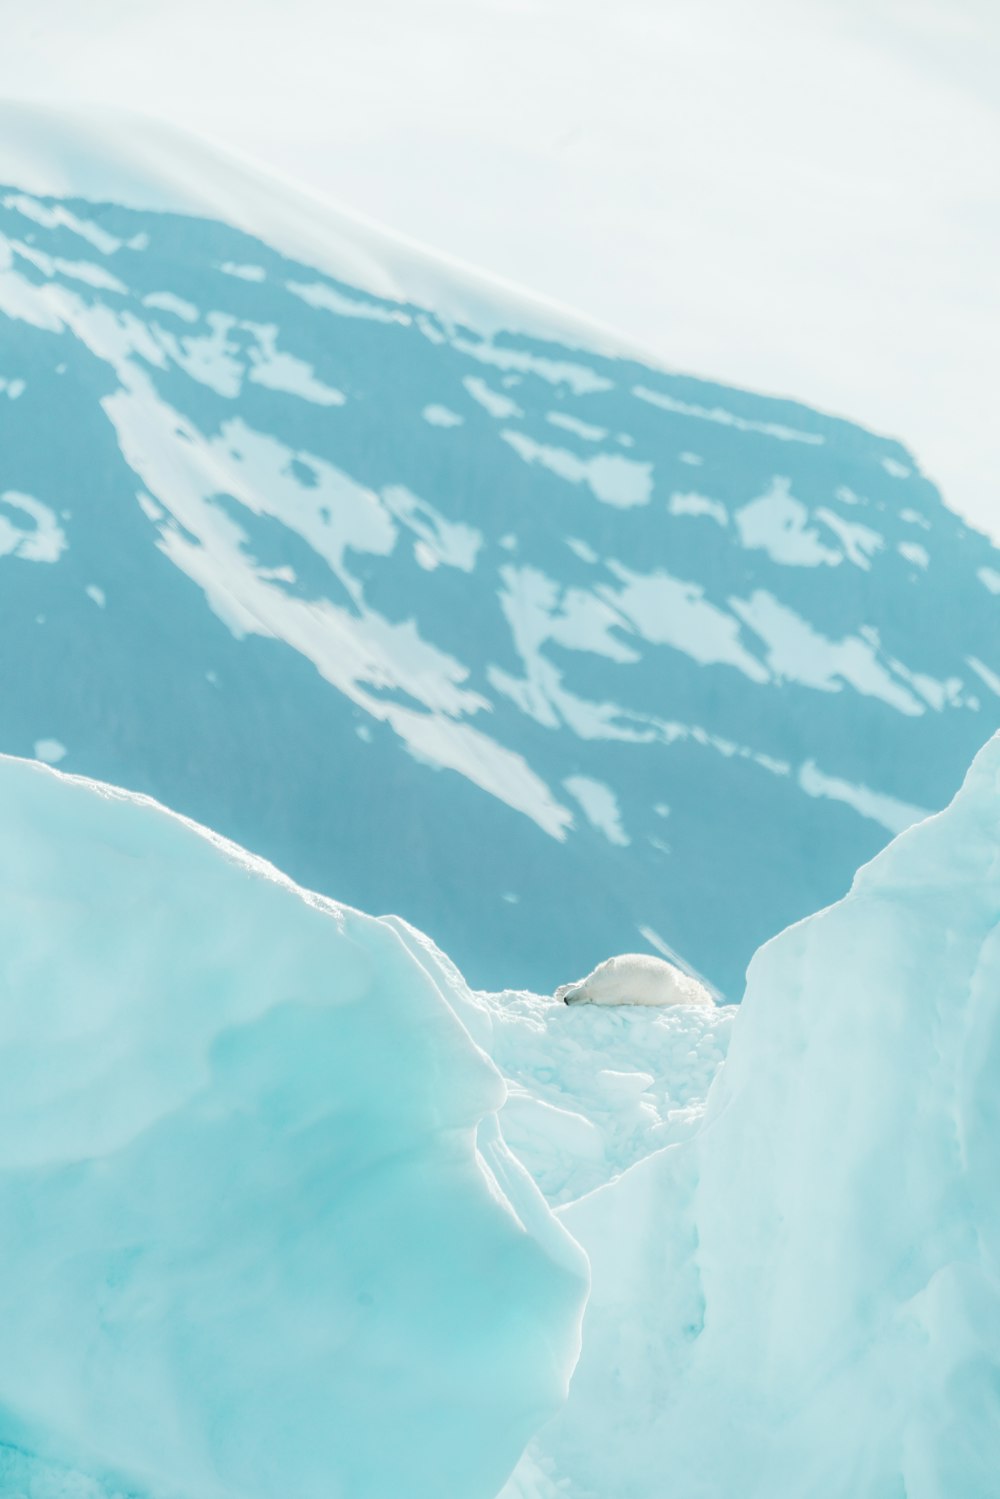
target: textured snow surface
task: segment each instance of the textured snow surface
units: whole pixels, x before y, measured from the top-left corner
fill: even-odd
[[[699,1126],[687,1141],[652,1155],[561,1214],[590,1257],[593,1279],[581,1357],[566,1408],[532,1444],[504,1499],[806,1499],[995,1499],[1000,1425],[1000,909],[1000,736],[982,751],[950,808],[906,832],[858,874],[847,898],[781,934],[755,956],[729,1050]]]
[[[559,1405],[576,1353],[587,1266],[496,1131],[504,1084],[453,1013],[476,1005],[452,970],[419,962],[394,927],[302,892],[267,865],[151,803],[31,764],[0,757],[0,1322],[0,1492],[26,1495],[136,1493],[384,1499],[494,1495],[534,1428]]]
[[[725,1057],[735,1007],[680,1006],[667,1010],[559,1005],[524,993],[483,997],[492,1010],[491,1056],[508,1081],[509,1095],[500,1116],[503,1136],[552,1204],[566,1204],[601,1186],[650,1153],[689,1134],[701,1119],[708,1089]]]

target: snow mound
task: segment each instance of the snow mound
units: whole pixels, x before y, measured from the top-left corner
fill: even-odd
[[[590,1255],[593,1279],[581,1357],[566,1408],[534,1443],[505,1492],[505,1499],[661,1499],[803,1499],[987,1499],[995,1494],[1000,1404],[1000,1092],[1000,741],[997,736],[981,753],[949,809],[904,833],[858,875],[847,898],[783,933],[757,953],[727,1059],[712,1090],[701,1128],[686,1143],[651,1156],[561,1215]]]
[[[690,1136],[703,1116],[710,1087],[725,1058],[736,1007],[710,1004],[667,1008],[571,1006],[526,991],[474,992],[467,988],[454,964],[427,936],[396,916],[386,918],[413,956],[456,1005],[464,1025],[506,1080],[507,1097],[497,1116],[502,1137],[553,1207],[571,1203],[609,1182],[653,1152]]]
[[[499,1118],[504,1139],[533,1176],[550,1203],[562,1206],[607,1183],[645,1156],[690,1134],[701,1118],[709,1088],[726,1054],[735,1006],[680,1006],[669,1009],[570,1007],[523,993],[485,997],[493,1013],[491,1056],[508,1082],[509,1095]]]
[[[559,1406],[576,1353],[586,1264],[496,1132],[505,1087],[452,1011],[473,1003],[459,980],[423,968],[391,926],[299,890],[269,866],[151,802],[24,762],[0,758],[0,1058],[5,1083],[0,1097],[0,1486],[27,1494],[126,1492],[373,1499],[494,1495],[534,1429]]]

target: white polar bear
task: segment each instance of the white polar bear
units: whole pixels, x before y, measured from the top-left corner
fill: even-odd
[[[607,1006],[622,1005],[657,1006],[696,1005],[712,1005],[714,1001],[708,989],[700,982],[665,960],[646,954],[626,954],[612,957],[601,963],[584,979],[556,988],[554,998],[567,1004],[588,1003]]]

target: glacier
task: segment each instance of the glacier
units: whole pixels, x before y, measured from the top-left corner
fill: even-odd
[[[587,1265],[496,1127],[507,1089],[456,1013],[476,1004],[452,969],[430,963],[407,932],[298,889],[264,862],[143,798],[0,756],[0,1319],[0,1492],[29,1499],[146,1494],[492,1499],[535,1428],[560,1405],[577,1352]]]
[[[546,991],[618,950],[676,956],[723,996],[738,1000],[750,955],[773,933],[842,895],[855,871],[901,829],[948,802],[974,752],[1000,723],[999,552],[954,516],[899,443],[808,408],[668,371],[595,329],[362,224],[164,128],[3,105],[0,124],[0,749],[142,792],[270,859],[299,883],[373,912],[395,911],[436,939],[478,988]]]

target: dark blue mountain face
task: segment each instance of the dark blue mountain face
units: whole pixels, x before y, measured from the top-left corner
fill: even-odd
[[[674,950],[734,999],[749,955],[770,934],[843,893],[855,869],[912,818],[949,800],[974,752],[1000,722],[1000,555],[948,511],[899,445],[803,408],[513,333],[491,339],[339,283],[216,221],[0,193],[0,748],[147,792],[270,858],[298,880],[372,912],[397,911],[433,935],[479,986],[551,988],[616,950]]]

